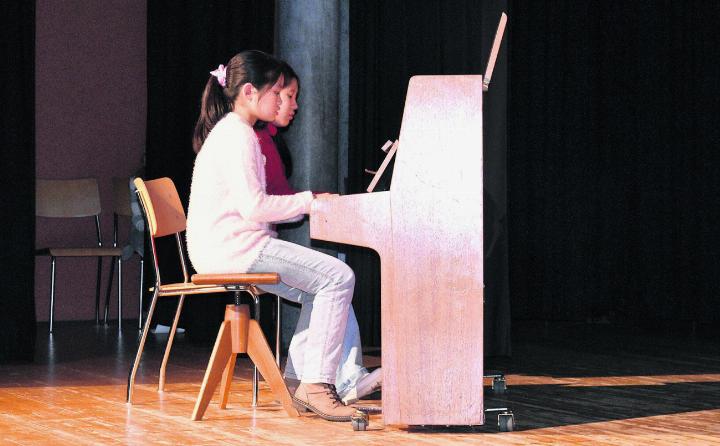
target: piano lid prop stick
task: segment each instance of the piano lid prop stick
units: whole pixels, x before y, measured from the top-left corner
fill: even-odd
[[[372,192],[376,186],[380,178],[384,172],[394,155],[397,150],[399,141],[397,139],[392,145],[391,149],[390,149],[377,172],[374,177],[367,189],[367,192]]]
[[[499,51],[500,46],[504,33],[507,21],[507,15],[503,12],[500,20],[491,51],[483,81],[483,91],[488,91],[489,85]]]

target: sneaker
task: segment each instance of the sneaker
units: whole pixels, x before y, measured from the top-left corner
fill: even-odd
[[[346,395],[342,398],[342,402],[347,405],[357,402],[360,399],[380,389],[382,385],[382,372],[380,367],[359,379],[355,387],[349,390]]]
[[[344,405],[337,393],[334,385],[325,383],[303,383],[301,382],[294,394],[293,400],[297,408],[303,410],[309,410],[315,413],[324,419],[330,421],[351,421],[352,417],[356,412],[355,408]]]

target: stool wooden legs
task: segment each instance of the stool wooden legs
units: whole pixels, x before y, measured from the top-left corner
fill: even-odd
[[[217,385],[223,370],[232,354],[232,342],[230,336],[231,321],[224,321],[221,325],[219,334],[216,341],[211,357],[192,416],[192,421],[197,421],[201,420],[212,396],[212,394]]]
[[[229,398],[230,388],[233,376],[237,355],[237,354],[232,353],[223,372],[220,387],[220,393],[221,397],[220,406],[221,409],[225,409]]]
[[[192,416],[192,420],[197,421],[201,420],[218,384],[222,381],[221,392],[221,407],[225,408],[237,354],[242,353],[247,353],[269,385],[271,390],[290,416],[296,417],[300,415],[292,404],[292,400],[267,342],[257,322],[249,318],[249,307],[245,305],[226,305],[225,319],[220,328],[218,335]]]
[[[290,417],[299,417],[300,415],[293,405],[292,399],[267,341],[258,323],[254,320],[249,320],[248,335],[247,354],[259,369],[260,373],[268,384],[275,397],[279,400]]]

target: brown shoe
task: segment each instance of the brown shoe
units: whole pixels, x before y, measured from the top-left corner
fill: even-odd
[[[292,399],[299,408],[308,409],[317,414],[324,419],[330,421],[351,421],[351,417],[355,414],[356,408],[346,406],[342,403],[335,389],[334,385],[323,383],[300,383]]]

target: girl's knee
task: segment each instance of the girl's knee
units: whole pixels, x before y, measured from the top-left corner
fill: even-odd
[[[343,286],[347,288],[354,288],[355,282],[355,275],[353,270],[348,265],[344,263],[339,261],[338,269],[338,284]]]

